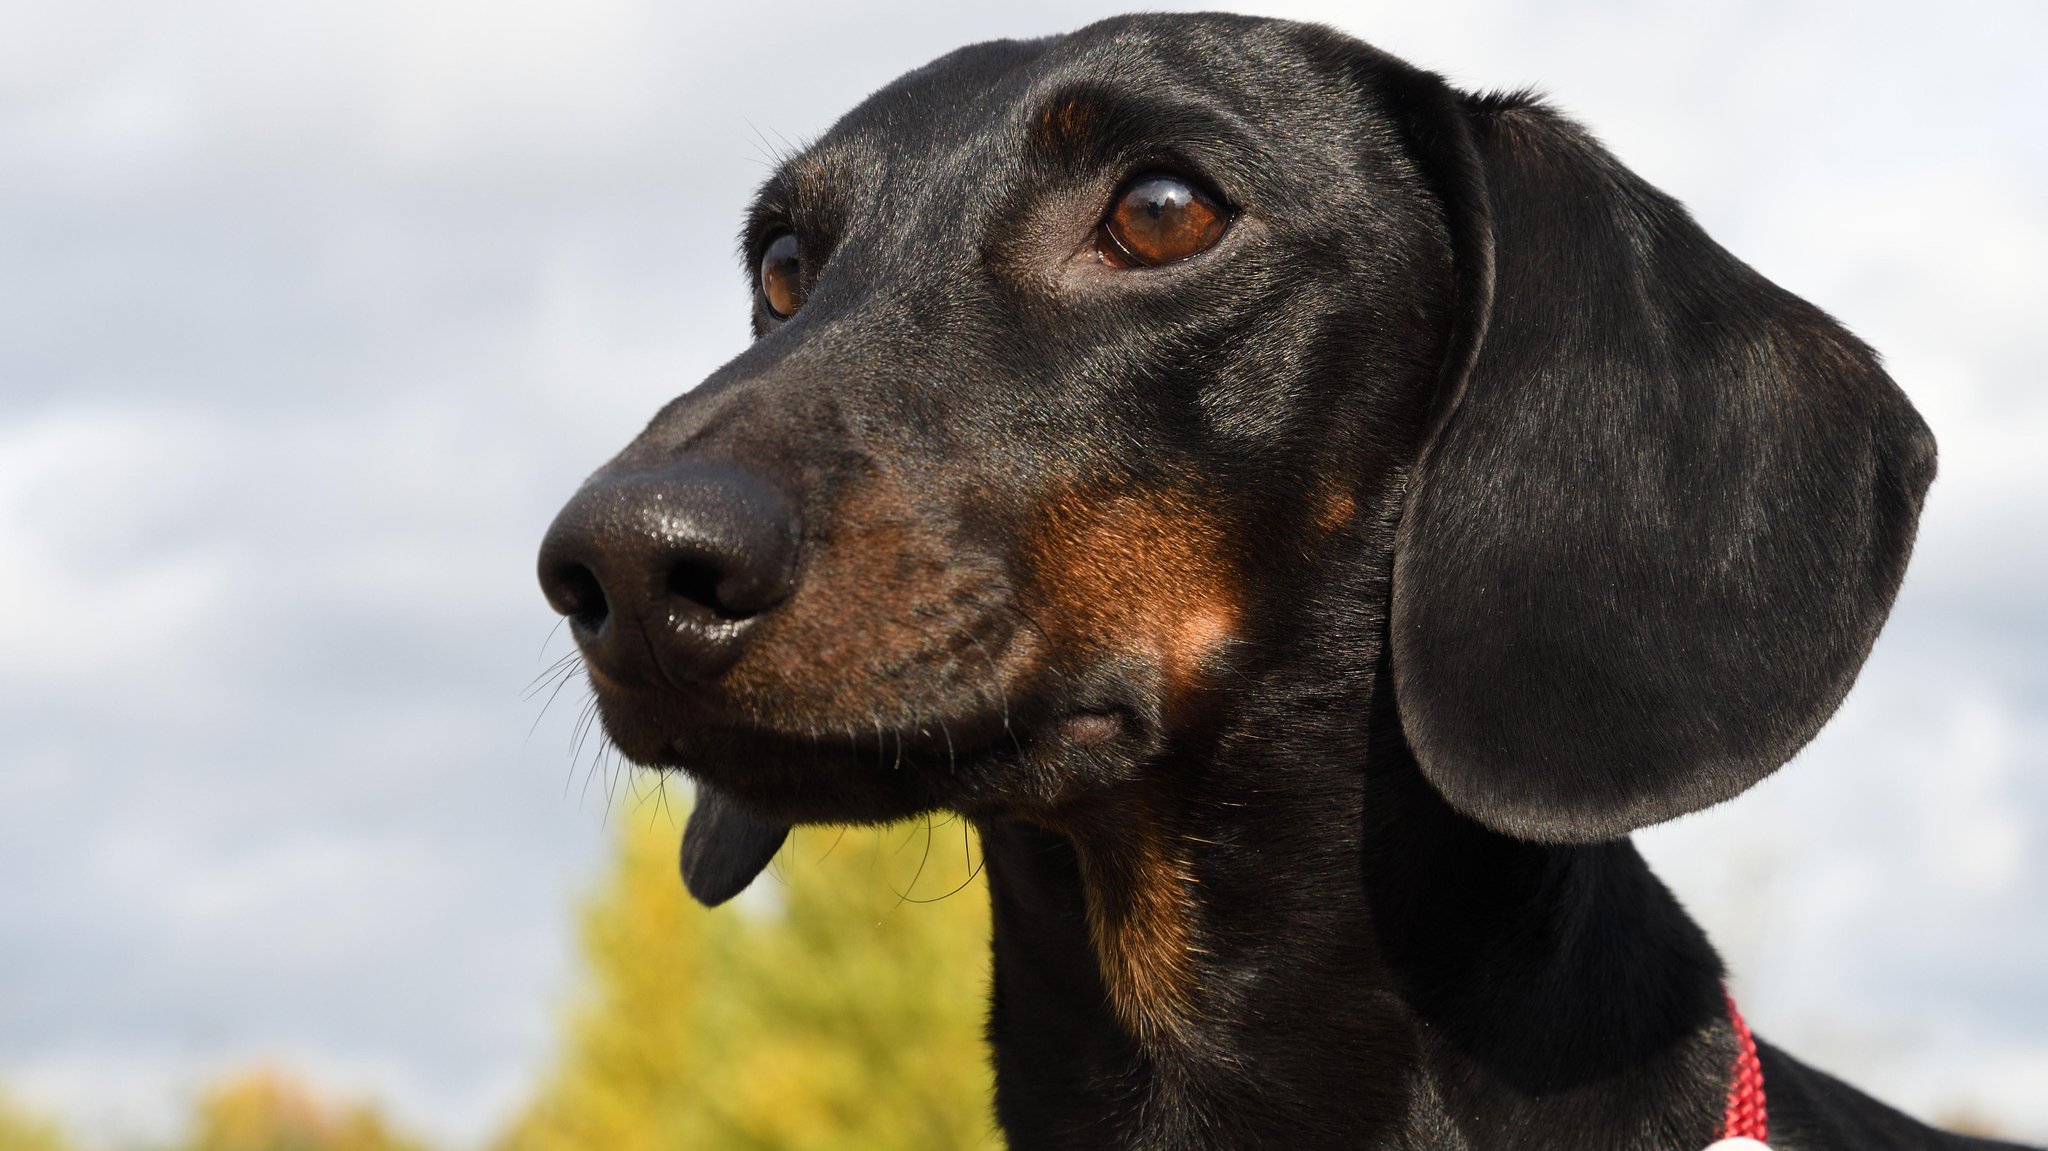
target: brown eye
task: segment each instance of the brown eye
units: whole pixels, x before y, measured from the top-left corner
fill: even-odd
[[[1106,261],[1121,267],[1161,265],[1190,257],[1214,245],[1224,232],[1227,221],[1223,209],[1210,197],[1176,176],[1152,173],[1135,179],[1122,190],[1101,227],[1099,248]]]
[[[804,301],[799,253],[796,236],[786,232],[776,237],[765,249],[760,264],[760,287],[768,309],[775,317],[785,319],[794,314]]]

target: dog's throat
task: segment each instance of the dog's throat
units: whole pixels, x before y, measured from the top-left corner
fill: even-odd
[[[1182,1047],[1191,1041],[1199,1020],[1199,975],[1203,949],[1191,854],[1146,802],[1117,806],[1116,815],[1060,821],[1049,828],[1063,833],[1074,847],[1084,890],[1089,935],[1112,1013],[1121,1026],[1145,1048],[1156,1052]]]

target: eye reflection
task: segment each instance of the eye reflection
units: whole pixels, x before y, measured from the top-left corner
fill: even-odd
[[[793,233],[784,232],[771,241],[763,253],[759,270],[760,289],[769,312],[778,318],[786,319],[797,311],[804,299],[798,243]]]
[[[1132,180],[1120,192],[1099,230],[1098,248],[1106,262],[1122,267],[1155,266],[1188,258],[1214,245],[1224,232],[1227,222],[1223,208],[1199,189],[1179,177],[1165,173],[1151,173]]]

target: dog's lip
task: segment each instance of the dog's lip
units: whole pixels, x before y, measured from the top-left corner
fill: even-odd
[[[804,713],[799,696],[729,694],[714,689],[686,692],[596,682],[605,731],[629,761],[649,769],[680,772],[719,789],[765,817],[795,823],[872,822],[943,808],[970,813],[1053,806],[1131,771],[1165,745],[1165,718],[1145,677],[1113,664],[1040,672],[993,695],[983,692],[957,700],[958,710],[899,708],[890,719],[862,718],[858,706],[833,716]]]
[[[689,756],[707,742],[728,741],[780,744],[837,754],[907,756],[921,763],[939,758],[960,763],[1007,751],[1021,755],[1068,746],[1097,749],[1137,738],[1141,725],[1134,709],[1121,704],[1098,701],[1039,709],[1023,708],[1023,716],[997,711],[968,715],[936,716],[902,724],[843,725],[834,731],[812,729],[799,731],[733,717],[693,722],[666,742],[666,749],[675,759],[666,766],[689,767]]]

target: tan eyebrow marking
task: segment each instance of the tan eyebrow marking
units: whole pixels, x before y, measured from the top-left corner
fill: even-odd
[[[1343,487],[1333,483],[1329,485],[1323,495],[1317,517],[1317,524],[1325,534],[1334,534],[1350,524],[1356,516],[1357,506],[1354,496]]]
[[[1041,147],[1051,147],[1076,144],[1084,140],[1092,133],[1099,118],[1099,111],[1095,104],[1081,97],[1072,97],[1047,107],[1039,115],[1033,132],[1034,143]]]

